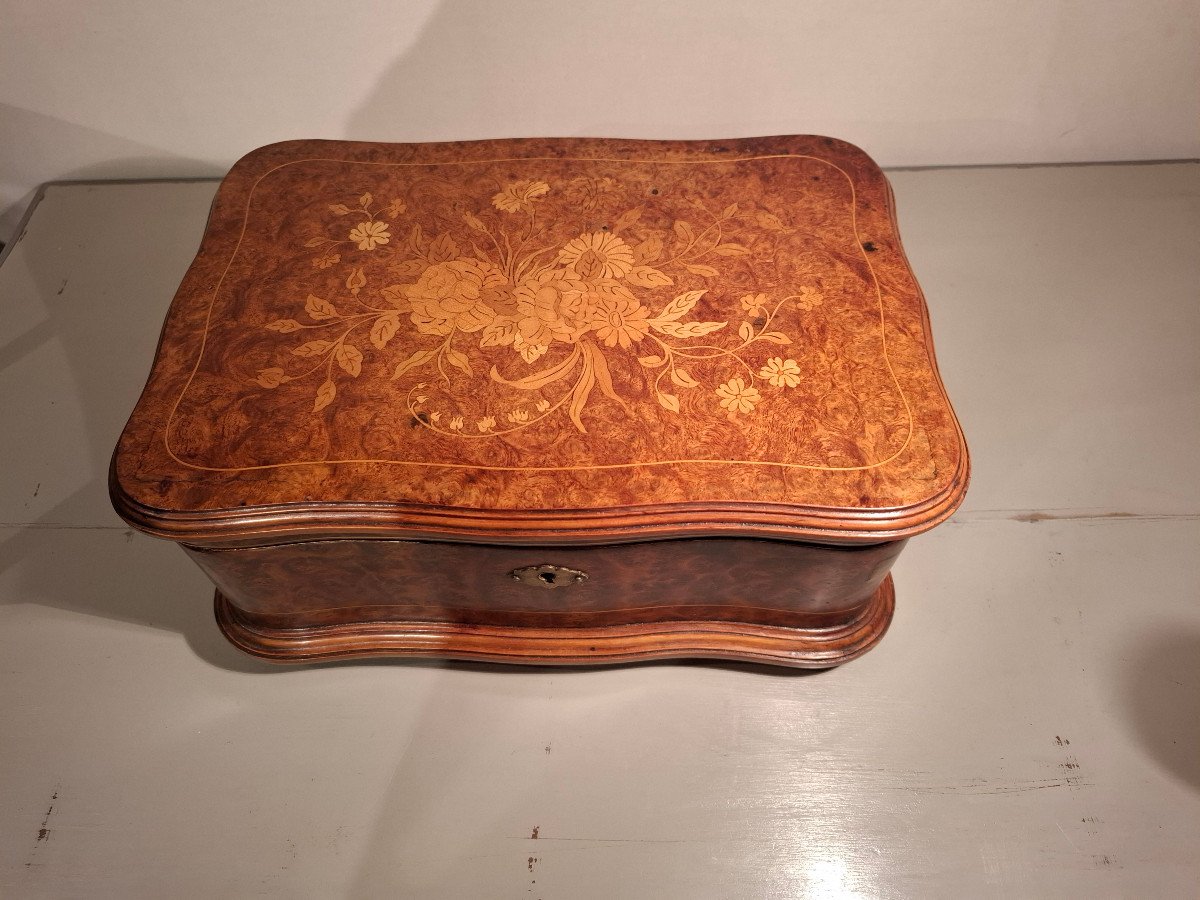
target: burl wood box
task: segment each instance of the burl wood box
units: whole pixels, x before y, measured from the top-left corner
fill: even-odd
[[[663,657],[720,657],[806,667],[832,667],[864,652],[883,635],[894,609],[890,568],[908,538],[944,521],[962,501],[968,475],[968,451],[937,373],[925,303],[900,247],[889,183],[865,153],[836,139],[802,136],[727,141],[513,140],[411,145],[300,141],[259,148],[237,163],[218,191],[200,249],[169,310],[152,372],[116,450],[110,475],[113,504],[131,526],[179,543],[216,584],[216,620],[232,642],[250,653],[282,661],[397,654],[536,663],[600,663]]]

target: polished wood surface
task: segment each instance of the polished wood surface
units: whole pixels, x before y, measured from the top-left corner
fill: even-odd
[[[854,618],[835,626],[823,628],[785,627],[737,622],[701,620],[574,628],[503,625],[452,624],[406,620],[278,628],[261,625],[217,592],[216,615],[219,626],[232,643],[248,653],[276,662],[288,663],[382,656],[444,657],[506,663],[550,665],[586,665],[677,658],[715,658],[803,668],[831,668],[861,656],[884,636],[895,608],[891,575],[887,576]]]
[[[614,662],[658,651],[680,656],[686,648],[705,649],[705,655],[731,655],[743,636],[765,642],[752,652],[776,656],[787,665],[832,665],[858,654],[881,635],[891,608],[879,590],[904,541],[868,546],[821,547],[787,542],[728,539],[690,539],[595,547],[493,547],[462,544],[374,540],[316,541],[259,548],[187,551],[219,588],[218,617],[227,632],[237,632],[239,644],[263,655],[304,657],[366,655],[402,645],[409,634],[427,651],[435,638],[469,628],[471,656],[517,657],[526,651],[563,662]],[[525,569],[542,570],[542,578],[517,577]],[[554,633],[564,641],[551,649]]]
[[[900,248],[887,180],[863,152],[831,138],[792,137],[716,142],[529,140],[413,145],[302,141],[265,147],[240,161],[220,188],[203,244],[173,303],[150,380],[122,438],[113,466],[114,499],[125,518],[151,533],[198,543],[355,534],[529,542],[729,533],[829,541],[877,541],[925,531],[959,504],[967,477],[966,450],[934,364],[925,305]]]
[[[170,308],[151,376],[115,452],[109,481],[115,506],[131,525],[183,543],[219,587],[217,615],[230,639],[254,653],[292,659],[434,651],[476,657],[588,662],[695,653],[819,667],[853,658],[881,636],[893,608],[888,569],[906,539],[943,521],[963,500],[969,468],[964,440],[937,373],[925,303],[901,250],[889,184],[863,151],[834,139],[804,136],[725,141],[512,140],[412,145],[301,141],[263,147],[239,161],[218,191],[202,245]],[[579,576],[547,586],[538,565]]]

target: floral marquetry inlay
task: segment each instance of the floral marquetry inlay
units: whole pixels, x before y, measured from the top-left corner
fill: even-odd
[[[130,428],[155,427],[164,457],[155,491],[178,494],[222,472],[255,486],[252,502],[285,501],[284,483],[307,499],[377,498],[507,508],[593,508],[632,495],[669,503],[701,499],[863,507],[896,506],[937,493],[959,467],[961,440],[932,365],[922,301],[896,241],[886,182],[866,157],[846,145],[809,138],[782,138],[724,144],[587,141],[502,141],[455,145],[386,145],[305,142],[262,149],[239,163],[222,187],[202,250],[177,296],[151,384]]]
[[[670,232],[638,228],[646,203],[620,211],[610,222],[557,245],[547,242],[567,210],[551,207],[554,190],[546,180],[511,181],[491,197],[491,206],[509,215],[488,216],[483,204],[464,203],[461,226],[427,236],[421,225],[402,222],[409,202],[393,197],[385,210],[396,222],[377,219],[369,191],[352,203],[331,202],[321,224],[333,235],[348,231],[341,219],[356,219],[345,239],[313,237],[302,243],[316,250],[312,264],[321,271],[341,262],[340,244],[388,254],[384,280],[404,278],[368,291],[368,280],[357,258],[343,264],[347,280],[332,300],[311,294],[296,303],[295,316],[266,322],[265,330],[304,336],[289,351],[301,360],[261,369],[254,380],[266,389],[305,379],[315,381],[313,413],[337,401],[337,379],[362,375],[363,347],[394,367],[389,378],[409,383],[402,402],[425,428],[455,437],[496,437],[568,416],[575,429],[585,433],[584,412],[595,390],[628,411],[622,393],[648,393],[669,413],[680,414],[679,390],[708,389],[714,409],[719,407],[730,420],[755,411],[763,398],[756,384],[784,389],[798,386],[803,373],[796,359],[775,356],[762,363],[764,345],[792,345],[793,339],[773,326],[786,303],[806,312],[823,303],[820,291],[811,284],[793,286],[797,292],[774,297],[762,292],[746,294],[718,311],[722,319],[698,319],[694,314],[709,287],[664,295],[690,275],[727,290],[716,265],[753,253],[747,245],[733,240],[749,230],[737,202],[712,211],[697,197],[680,196],[689,218],[672,218]],[[628,383],[614,382],[609,356],[631,355],[645,371]],[[488,398],[482,408],[464,408],[456,381],[466,378],[469,396]],[[568,347],[565,358],[543,368],[533,367],[558,343]],[[688,368],[706,364],[718,383],[703,385]],[[748,218],[759,230],[780,220],[770,212]],[[393,229],[407,234],[391,248]],[[389,344],[406,350],[397,363]],[[536,370],[525,373],[514,357]]]

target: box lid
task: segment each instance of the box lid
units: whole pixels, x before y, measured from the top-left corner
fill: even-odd
[[[822,541],[875,541],[908,536],[940,522],[960,504],[968,476],[967,448],[937,373],[925,304],[901,249],[887,179],[863,151],[834,139],[803,136],[692,142],[560,139],[404,144],[297,141],[260,148],[238,162],[219,188],[201,247],[169,310],[152,372],[114,455],[110,489],[118,512],[141,530],[192,543],[221,544],[349,535],[504,542],[589,542],[723,533]]]

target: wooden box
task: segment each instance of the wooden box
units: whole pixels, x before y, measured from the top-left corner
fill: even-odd
[[[833,666],[861,654],[883,635],[894,607],[889,569],[907,538],[943,522],[961,502],[969,474],[967,448],[936,371],[925,303],[901,250],[888,181],[865,153],[839,140],[801,136],[728,141],[510,140],[415,145],[303,141],[266,146],[239,160],[219,189],[200,249],[170,308],[151,376],[114,453],[110,490],[117,510],[133,527],[180,543],[217,585],[216,618],[231,642],[251,653],[282,661],[397,654],[540,663],[599,663],[674,656],[730,658],[807,667]]]

